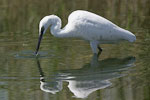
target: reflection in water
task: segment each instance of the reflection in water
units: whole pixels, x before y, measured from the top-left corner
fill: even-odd
[[[57,92],[60,92],[58,91],[62,90],[62,81],[56,81],[50,82],[46,82],[44,78],[44,74],[41,68],[39,60],[37,59],[38,68],[40,73],[40,81],[41,85],[40,86],[41,90],[46,91],[44,92],[48,92],[54,94]]]
[[[125,71],[129,71],[130,69],[128,68],[132,67],[134,62],[135,62],[135,58],[133,57],[129,57],[122,59],[115,58],[111,58],[99,61],[96,55],[94,55],[92,59],[90,64],[88,64],[84,65],[81,69],[76,69],[57,71],[58,72],[54,74],[54,77],[52,81],[48,82],[45,81],[44,74],[42,71],[39,60],[37,58],[37,62],[40,73],[40,77],[41,87],[40,85],[41,90],[54,94],[62,90],[63,82],[64,81],[69,83],[68,87],[71,92],[78,98],[86,98],[88,95],[97,90],[106,88],[107,87],[111,86],[112,83],[109,81],[115,78],[118,78],[123,76],[127,74],[123,73]]]
[[[67,100],[81,100],[70,97],[73,95],[67,87],[69,83],[64,79],[66,74],[67,77],[72,76],[76,77],[69,80],[84,83],[82,80],[87,80],[92,76],[92,73],[96,78],[96,72],[100,78],[102,71],[106,71],[116,70],[115,65],[118,66],[122,64],[117,60],[115,64],[113,64],[113,59],[103,61],[99,60],[99,63],[93,62],[95,63],[89,63],[89,58],[91,51],[88,44],[82,41],[75,39],[61,39],[55,38],[49,34],[44,34],[46,35],[43,40],[41,50],[45,53],[41,56],[49,56],[45,58],[39,58],[45,77],[44,76],[45,82],[41,81],[46,84],[44,88],[52,88],[55,86],[61,86],[61,85],[56,85],[52,86],[54,82],[62,82],[63,89],[54,88],[59,91],[55,95],[41,91],[39,91],[39,80],[37,80],[37,63],[35,63],[35,58],[30,54],[35,50],[38,34],[38,27],[40,19],[44,16],[50,14],[55,14],[62,18],[63,26],[66,25],[68,16],[72,11],[79,9],[87,10],[98,14],[110,20],[116,24],[131,31],[136,34],[137,40],[134,44],[130,44],[126,43],[117,45],[106,45],[102,46],[105,51],[101,54],[102,58],[111,58],[109,57],[117,58],[126,57],[132,55],[136,57],[136,68],[130,68],[125,64],[127,74],[129,69],[135,69],[131,74],[124,77],[113,79],[107,80],[112,83],[111,88],[107,88],[93,92],[88,96],[87,100],[150,100],[150,0],[45,0],[42,3],[41,0],[0,0],[0,61],[0,100]],[[70,67],[72,69],[83,68],[78,70],[58,71],[55,73],[54,71],[62,69],[66,69]],[[90,66],[97,67],[99,68],[90,68]],[[64,77],[59,75],[64,73]],[[84,61],[85,62],[90,64],[85,65]],[[29,51],[29,54],[27,50],[31,50],[31,53]],[[82,81],[78,81],[81,77]],[[56,77],[51,77],[51,75]],[[109,67],[113,65],[113,67]]]
[[[23,50],[25,51],[21,51],[14,54],[14,57],[18,59],[19,59],[23,58],[21,59],[28,58],[29,59],[30,58],[34,58],[38,57],[35,55],[35,51],[31,51],[27,50],[29,51],[25,50],[27,51]],[[53,56],[51,52],[51,55],[49,52],[45,51],[44,52],[40,51],[39,50],[38,55],[39,53],[38,58],[49,58],[54,56],[54,54]]]

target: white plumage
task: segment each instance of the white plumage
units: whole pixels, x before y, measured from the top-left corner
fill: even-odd
[[[61,38],[70,37],[76,37],[89,41],[93,52],[94,53],[98,54],[98,52],[97,48],[101,49],[98,45],[101,44],[113,43],[117,43],[121,41],[125,41],[133,42],[136,40],[136,36],[132,33],[126,30],[119,27],[108,20],[100,16],[90,12],[81,10],[79,10],[72,12],[69,16],[68,20],[68,24],[62,29],[61,28],[61,19],[55,15],[50,15],[45,17],[40,21],[39,28],[39,32],[40,38],[39,36],[39,41],[36,52],[37,55],[41,39],[43,35],[46,31],[49,26],[52,34],[53,35],[56,37],[63,37]]]

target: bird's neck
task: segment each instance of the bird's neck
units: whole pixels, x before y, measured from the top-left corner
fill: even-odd
[[[61,22],[57,22],[57,24],[51,25],[50,32],[51,30],[52,35],[54,35],[56,37],[65,38],[70,37],[74,37],[74,31],[73,33],[69,27],[68,26],[70,25],[66,25],[62,30],[61,27]]]

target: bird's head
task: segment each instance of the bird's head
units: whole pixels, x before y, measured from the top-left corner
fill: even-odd
[[[54,25],[59,25],[57,26],[61,27],[61,21],[60,18],[55,15],[48,15],[50,16],[46,16],[40,21],[39,26],[39,37],[37,46],[35,54],[38,55],[38,52],[40,45],[43,35],[44,34],[45,34],[47,29],[53,25],[56,26]],[[59,22],[60,24],[58,24]]]
[[[52,26],[53,24],[53,26],[58,25],[60,28],[61,26],[61,21],[59,17],[55,15],[48,15],[50,16],[46,16],[40,21],[39,26],[39,35],[42,34],[44,34],[48,28]],[[59,23],[60,23],[60,24],[59,25]]]

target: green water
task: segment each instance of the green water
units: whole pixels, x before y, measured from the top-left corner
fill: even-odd
[[[0,3],[0,100],[82,100],[80,99],[89,100],[150,100],[150,29],[150,0],[42,0],[1,0]],[[47,31],[42,41],[40,49],[40,56],[37,60],[33,54],[37,45],[38,35],[38,24],[42,17],[51,14],[56,14],[61,18],[64,26],[67,22],[68,15],[73,11],[79,9],[91,11],[108,19],[119,26],[132,32],[136,35],[137,39],[135,43],[125,43],[110,45],[101,45],[103,52],[98,59],[97,56],[93,55],[90,47],[88,43],[82,40],[76,39],[60,39],[54,37]]]

